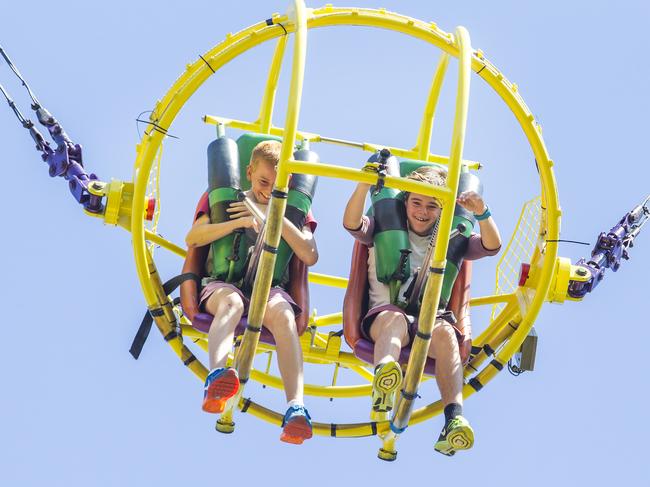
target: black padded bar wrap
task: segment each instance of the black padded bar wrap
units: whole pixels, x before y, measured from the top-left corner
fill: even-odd
[[[256,327],[249,324],[248,323],[245,329],[254,333],[260,333],[262,329],[261,327]]]
[[[373,422],[370,423],[372,435],[374,436],[377,435],[377,423],[373,421]]]
[[[483,387],[483,386],[479,380],[475,378],[473,378],[468,381],[469,385],[473,387],[477,392],[481,390]]]
[[[490,356],[494,354],[494,350],[489,344],[485,344],[483,347],[483,351],[484,350],[486,354]]]
[[[444,274],[445,268],[438,268],[430,267],[429,270],[430,273],[439,274]]]
[[[195,356],[193,355],[192,355],[183,362],[185,366],[188,366],[193,362],[197,360]]]
[[[288,194],[289,193],[274,189],[271,194],[272,196],[273,197],[281,199],[286,199],[288,198]]]
[[[150,313],[152,317],[156,317],[163,316],[164,314],[162,307],[158,307],[160,308],[149,309],[149,313]]]
[[[336,437],[336,429],[337,425],[333,423],[330,426],[330,434],[332,437]]]
[[[167,334],[164,338],[164,340],[168,342],[169,341],[179,336],[177,332],[174,330],[171,331],[171,332]]]
[[[428,340],[431,339],[432,335],[430,334],[421,333],[419,330],[416,332],[416,336],[424,340]]]
[[[406,392],[403,389],[400,391],[402,396],[403,397],[408,400],[412,400],[411,401],[415,400],[418,396],[417,392],[416,392],[412,394]]]
[[[501,371],[503,368],[503,364],[502,364],[498,361],[495,359],[490,362],[490,364],[493,366],[498,370]]]
[[[251,399],[250,398],[246,398],[244,401],[241,411],[243,413],[247,412],[248,408],[249,408],[251,403]]]
[[[277,247],[274,247],[264,243],[262,248],[263,250],[273,254],[277,254],[278,250]]]

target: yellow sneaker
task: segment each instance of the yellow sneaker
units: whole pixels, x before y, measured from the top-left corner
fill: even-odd
[[[468,421],[462,416],[457,416],[446,423],[434,447],[435,450],[447,456],[453,456],[457,450],[466,450],[472,448],[474,441],[474,433]]]
[[[392,410],[394,404],[395,392],[401,384],[402,380],[402,373],[400,365],[395,360],[381,365],[376,370],[373,382],[372,399],[372,410],[376,413],[384,413]]]

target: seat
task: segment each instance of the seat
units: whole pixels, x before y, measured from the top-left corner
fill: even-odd
[[[355,240],[352,255],[349,279],[343,306],[343,328],[344,338],[357,357],[369,363],[373,363],[374,344],[364,338],[361,333],[361,322],[368,310],[368,274],[367,270],[368,252],[367,246]],[[457,320],[456,327],[464,334],[464,343],[471,339],[471,324],[469,311],[470,287],[472,263],[464,260],[453,287],[449,304],[447,308],[453,312]],[[427,357],[424,372],[428,375],[435,375],[435,360]],[[399,361],[404,366],[408,361],[411,349],[410,345],[401,349]],[[461,347],[461,355],[464,364],[468,359],[470,346]]]
[[[309,319],[309,304],[308,273],[307,266],[294,255],[289,262],[289,283],[287,292],[301,309],[302,313],[296,316],[297,334],[302,335],[307,327]],[[214,316],[198,308],[200,291],[198,284],[193,280],[185,280],[180,287],[181,306],[185,315],[190,321],[195,329],[204,333],[208,332]],[[182,270],[183,274],[192,273],[201,278],[206,277],[205,264],[209,250],[209,245],[188,249]],[[264,343],[274,345],[273,336],[264,326],[259,339]],[[248,320],[244,316],[235,330],[236,335],[243,334]],[[209,195],[205,192],[197,205],[193,222],[197,218],[199,210],[204,204]]]

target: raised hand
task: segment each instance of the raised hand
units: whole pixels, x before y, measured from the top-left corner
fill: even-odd
[[[476,215],[480,215],[484,213],[487,207],[481,195],[473,191],[467,191],[460,194],[457,199],[457,203],[464,208],[469,211],[470,211]]]

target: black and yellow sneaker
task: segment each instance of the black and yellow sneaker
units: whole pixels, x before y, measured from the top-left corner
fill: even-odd
[[[474,433],[468,421],[462,416],[457,416],[448,421],[442,430],[437,442],[434,446],[435,450],[447,456],[453,456],[457,450],[466,450],[472,448],[474,441]]]
[[[373,381],[372,398],[372,407],[373,413],[385,413],[391,411],[393,408],[395,392],[399,387],[402,381],[402,373],[400,365],[396,361],[392,361],[382,364],[377,367]]]

